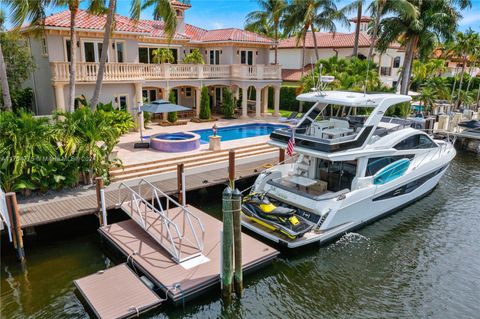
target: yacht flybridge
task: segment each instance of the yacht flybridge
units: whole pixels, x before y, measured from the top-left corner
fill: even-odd
[[[245,197],[242,207],[242,226],[271,240],[292,248],[315,242],[323,243],[401,208],[433,190],[456,154],[453,144],[447,140],[435,140],[423,131],[412,128],[408,120],[385,116],[386,111],[397,104],[410,101],[412,97],[393,94],[368,94],[338,91],[316,91],[299,95],[297,100],[315,103],[294,128],[276,130],[271,134],[269,144],[286,149],[289,143],[294,145],[293,163],[283,163],[261,173],[256,180],[249,195]]]

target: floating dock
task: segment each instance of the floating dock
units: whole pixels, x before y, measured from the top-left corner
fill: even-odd
[[[75,285],[97,318],[105,319],[124,318],[136,317],[140,314],[161,304],[162,300],[144,284],[130,268],[125,263],[74,281]]]
[[[204,239],[204,246],[202,255],[194,257],[182,262],[178,263],[173,259],[171,254],[164,248],[134,220],[128,220],[102,227],[98,230],[102,237],[122,253],[132,264],[135,269],[143,274],[166,294],[175,304],[195,297],[212,287],[220,284],[221,252],[221,240],[222,222],[202,211],[187,204],[186,208],[201,220],[204,226],[206,235]],[[273,248],[247,235],[242,233],[242,254],[243,268],[246,273],[267,264],[277,257],[279,252]],[[161,233],[160,224],[152,224],[148,227],[153,227],[155,233]],[[184,214],[178,214],[176,221],[179,225],[184,221],[178,219],[183,218]],[[148,219],[158,218],[156,215],[150,215]],[[175,217],[174,207],[170,214]]]

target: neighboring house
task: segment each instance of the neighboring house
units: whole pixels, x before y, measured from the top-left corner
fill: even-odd
[[[268,94],[268,87],[274,87],[274,107],[278,114],[281,79],[281,70],[279,65],[268,65],[269,49],[274,43],[271,39],[245,30],[235,29],[204,30],[184,22],[185,11],[191,6],[177,0],[172,2],[177,14],[177,30],[171,42],[164,33],[163,22],[146,20],[135,21],[125,16],[115,15],[115,28],[108,51],[108,55],[100,101],[106,103],[112,101],[116,107],[129,110],[133,114],[143,100],[168,99],[169,91],[174,90],[178,97],[177,102],[182,105],[192,107],[195,113],[189,115],[199,114],[200,88],[205,85],[209,88],[213,111],[221,107],[223,88],[230,87],[238,99],[240,93],[245,97],[250,86],[263,94],[256,94],[255,107],[255,115],[258,117],[267,112]],[[45,18],[45,31],[43,36],[35,37],[26,26],[22,32],[27,36],[37,67],[29,83],[33,88],[35,96],[38,114],[49,114],[55,109],[65,110],[69,102],[69,53],[72,47],[69,37],[70,19],[70,11],[64,11]],[[76,98],[84,96],[88,99],[92,99],[102,47],[103,33],[106,17],[93,15],[80,9],[76,21],[78,40],[74,47],[77,51],[76,78]],[[153,64],[153,50],[157,48],[170,48],[176,60],[173,64]],[[182,64],[183,57],[196,48],[200,49],[206,65]],[[242,99],[241,116],[247,116],[247,99]]]
[[[302,71],[302,41],[298,42],[295,36],[279,41],[278,52],[278,59],[279,63],[282,67],[282,78],[285,83],[298,84],[300,80]],[[320,59],[329,58],[336,55],[341,58],[352,56],[355,38],[355,33],[341,33],[315,32]],[[384,85],[394,87],[398,84],[399,70],[403,63],[405,54],[404,49],[397,43],[393,43],[382,55],[378,51],[374,51],[373,61],[380,66],[379,71],[380,78]],[[360,21],[360,32],[358,53],[360,58],[367,58],[371,42],[370,36],[367,33],[368,25],[371,20],[369,17],[362,17]],[[313,34],[308,31],[305,43],[306,50],[304,62],[304,74],[308,72],[316,61],[316,57],[314,43]],[[270,50],[270,61],[273,61],[274,51]],[[357,19],[350,19],[355,24]]]

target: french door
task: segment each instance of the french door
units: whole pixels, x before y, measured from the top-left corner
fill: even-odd
[[[103,43],[100,41],[84,41],[83,44],[83,58],[85,62],[100,62],[101,52],[102,54],[102,47]],[[107,62],[108,60],[108,51],[107,53]]]

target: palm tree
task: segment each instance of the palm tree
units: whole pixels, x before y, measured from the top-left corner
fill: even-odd
[[[425,108],[425,111],[429,113],[430,112],[432,111],[435,101],[436,93],[434,89],[428,86],[424,86],[421,90],[420,93],[421,94],[417,97],[420,102],[420,106],[422,105],[422,101]]]
[[[63,0],[59,3],[65,2],[68,6],[70,13],[70,56],[69,79],[69,98],[68,111],[73,112],[75,108],[75,99],[76,65],[76,49],[75,49],[77,41],[76,24],[76,17],[79,8],[80,0]]]
[[[377,44],[380,49],[385,49],[391,43],[398,40],[406,47],[406,53],[402,69],[401,82],[401,94],[407,94],[410,83],[410,78],[413,58],[417,53],[421,56],[426,57],[432,52],[438,38],[449,39],[455,30],[457,26],[460,16],[458,8],[463,9],[471,5],[470,0],[445,0],[427,1],[409,0],[416,8],[418,13],[414,18],[406,16],[397,9],[392,10],[392,15],[383,19],[380,24],[380,36]]]
[[[293,0],[292,2],[285,11],[285,15],[282,23],[287,33],[296,33],[297,41],[297,45],[302,40],[302,75],[303,77],[305,62],[305,55],[306,37],[309,30],[311,31],[317,60],[319,59],[319,55],[317,41],[315,34],[316,30],[323,29],[327,30],[331,32],[336,32],[336,27],[334,21],[339,21],[346,24],[347,22],[343,9],[338,11],[333,0]]]
[[[355,4],[357,8],[357,19],[355,31],[355,35],[354,46],[352,55],[355,57],[358,56],[358,50],[360,31],[360,24],[363,10],[362,8],[364,0],[357,0],[352,4]]]
[[[270,30],[273,29],[273,37],[275,41],[275,54],[274,63],[277,64],[278,62],[278,46],[280,23],[282,17],[286,6],[285,0],[257,0],[258,5],[260,8],[260,10],[251,12],[247,15],[245,28],[248,30],[252,30],[259,31],[263,30],[263,34],[270,36]]]
[[[414,18],[417,13],[415,6],[407,0],[375,0],[369,5],[368,9],[370,13],[374,20],[371,32],[371,42],[367,59],[369,60],[373,55],[373,51],[376,45],[378,33],[382,16],[389,11],[392,11],[395,7],[396,11],[402,12],[408,17]]]
[[[164,22],[164,26],[165,32],[170,39],[172,38],[176,30],[176,14],[171,4],[171,0],[147,0],[143,2],[140,0],[133,0],[130,11],[132,19],[139,20],[141,9],[153,6],[154,20],[162,19]],[[108,50],[104,49],[101,54],[95,88],[91,102],[91,108],[95,109],[97,104],[102,86]],[[111,36],[113,32],[113,23],[116,6],[116,0],[109,0],[108,8],[105,26],[102,48],[109,48]],[[102,14],[105,12],[103,6],[99,6],[95,7],[91,7],[92,11]]]

